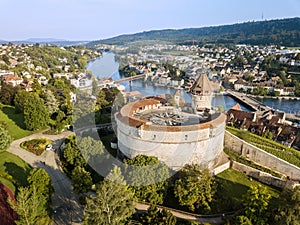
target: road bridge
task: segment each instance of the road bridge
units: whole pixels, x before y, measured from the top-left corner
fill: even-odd
[[[273,109],[267,106],[255,99],[246,95],[243,93],[238,92],[231,90],[227,90],[228,95],[229,94],[238,101],[244,104],[254,111],[258,113],[264,112],[265,111]]]
[[[139,75],[127,77],[122,78],[114,81],[114,83],[119,83],[123,82],[136,80],[145,78],[146,76],[147,78],[147,74],[141,74]]]
[[[275,110],[270,107],[265,105],[252,97],[248,96],[243,93],[236,92],[232,90],[227,90],[227,93],[240,102],[246,105],[258,114],[261,114],[266,111],[271,110]],[[292,121],[299,122],[300,120],[300,115],[288,113],[286,113],[286,119]]]

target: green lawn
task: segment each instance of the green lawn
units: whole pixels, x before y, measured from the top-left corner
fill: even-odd
[[[7,125],[7,128],[10,134],[14,140],[22,138],[26,136],[28,136],[33,133],[31,131],[25,130],[24,119],[23,114],[16,114],[15,111],[14,107],[10,106],[3,106],[1,110],[0,111],[0,121],[4,121]]]
[[[0,177],[0,183],[2,183],[6,186],[14,193],[15,193],[16,189],[13,183],[8,180],[4,179],[5,178]]]
[[[232,169],[228,169],[221,173],[216,176],[216,180],[220,181],[224,184],[225,188],[224,192],[226,192],[222,194],[227,195],[227,196],[232,198],[234,202],[238,203],[241,202],[242,197],[247,191],[250,187],[251,186],[258,186],[259,184],[266,187],[271,195],[275,198],[278,198],[280,193],[278,190],[271,187],[263,184],[253,179],[242,173]]]
[[[15,186],[24,186],[28,185],[27,178],[31,169],[31,167],[24,161],[20,158],[10,153],[6,152],[2,152],[1,154],[0,152],[0,171],[12,176]],[[11,189],[11,184],[8,185]],[[6,185],[7,183],[2,182]],[[1,178],[4,180],[6,179]]]

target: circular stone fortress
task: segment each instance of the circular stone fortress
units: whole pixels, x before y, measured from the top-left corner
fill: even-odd
[[[216,166],[223,151],[223,146],[226,116],[222,113],[218,113],[211,110],[211,101],[212,91],[210,83],[206,75],[200,75],[191,89],[193,96],[193,102],[191,107],[180,107],[180,94],[177,92],[174,97],[174,102],[173,106],[169,106],[164,99],[156,97],[137,101],[126,104],[115,116],[117,127],[118,148],[123,155],[129,158],[132,158],[140,154],[151,156],[156,156],[159,160],[164,162],[170,167],[174,169],[179,169],[186,164],[198,164],[202,167],[208,167],[210,170]]]

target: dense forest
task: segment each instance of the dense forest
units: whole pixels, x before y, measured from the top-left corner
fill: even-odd
[[[265,21],[249,22],[241,23],[230,25],[217,26],[198,28],[177,29],[158,30],[150,31],[128,35],[121,35],[113,38],[90,42],[88,45],[92,46],[98,44],[109,44],[122,45],[129,42],[151,40],[167,41],[176,44],[205,44],[209,43],[222,44],[241,44],[264,45],[275,44],[285,46],[300,46],[300,18],[281,19]]]

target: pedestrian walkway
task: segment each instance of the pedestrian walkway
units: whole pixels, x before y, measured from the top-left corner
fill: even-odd
[[[191,213],[185,212],[167,207],[159,206],[156,207],[159,209],[165,209],[172,213],[175,217],[180,218],[186,220],[194,221],[204,223],[218,224],[222,224],[222,217],[225,216],[225,214],[213,215],[199,215]],[[146,203],[136,202],[135,206],[136,210],[142,212],[147,211],[150,206],[150,204]],[[233,213],[227,213],[226,215],[231,215],[235,213]]]

